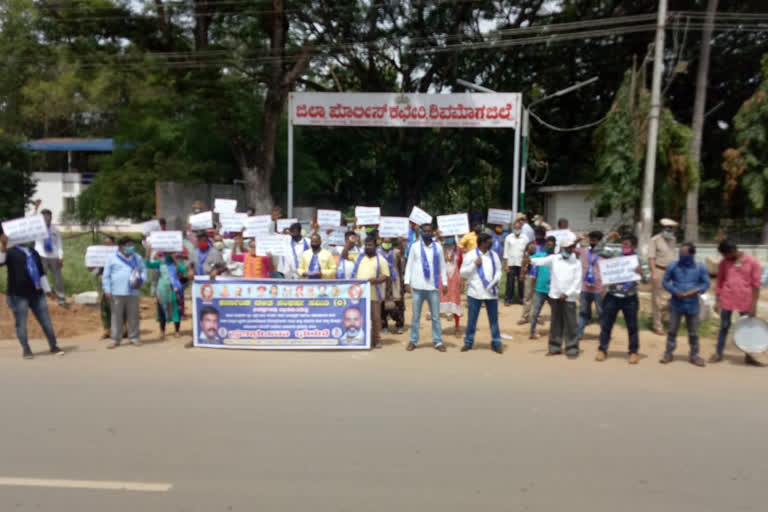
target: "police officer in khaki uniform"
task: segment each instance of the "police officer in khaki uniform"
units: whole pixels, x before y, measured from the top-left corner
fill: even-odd
[[[662,322],[662,315],[668,314],[669,294],[665,291],[662,283],[666,267],[677,259],[677,253],[676,230],[680,224],[671,219],[664,218],[660,220],[662,232],[653,236],[650,240],[648,248],[648,262],[651,272],[652,294],[652,305],[653,327],[654,333],[660,336],[666,336]]]

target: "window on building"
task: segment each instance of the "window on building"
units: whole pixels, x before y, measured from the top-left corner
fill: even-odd
[[[75,213],[76,205],[76,199],[73,197],[68,197],[64,198],[64,203],[65,213],[68,214],[73,214]]]

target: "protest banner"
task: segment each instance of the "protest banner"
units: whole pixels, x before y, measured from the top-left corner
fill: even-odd
[[[264,256],[271,254],[274,256],[288,256],[290,253],[290,242],[291,238],[289,235],[275,234],[258,234],[255,239],[257,256]]]
[[[347,228],[342,226],[333,228],[330,233],[326,233],[326,240],[327,244],[342,247],[345,243],[345,236]]]
[[[512,211],[508,210],[489,208],[487,218],[487,224],[502,225],[506,225],[511,224],[512,220]]]
[[[219,214],[230,213],[235,213],[237,208],[237,200],[229,199],[218,199],[218,198],[214,200],[214,212]]]
[[[317,209],[317,222],[318,226],[325,227],[336,227],[341,225],[341,212],[336,210],[331,210]]]
[[[408,219],[418,225],[428,224],[432,224],[432,216],[417,206],[414,206]]]
[[[86,249],[85,260],[85,266],[88,268],[102,268],[105,266],[108,259],[117,252],[118,248],[116,245],[110,246],[96,245],[94,246],[90,246]]]
[[[277,219],[277,232],[282,234],[285,229],[289,229],[292,224],[300,222],[295,218],[291,218],[287,219]]]
[[[219,222],[221,226],[221,231],[224,233],[238,233],[244,229],[246,220],[248,217],[247,213],[223,213],[219,215]]]
[[[336,280],[308,280],[294,281],[267,279],[219,278],[212,282],[206,276],[197,276],[192,287],[194,343],[196,347],[243,349],[370,349],[370,284],[364,281]]]
[[[408,231],[409,227],[408,218],[404,217],[385,217],[380,217],[379,232],[379,238],[408,238]]]
[[[356,226],[367,226],[378,225],[380,222],[380,207],[374,207],[356,206],[355,208]]]
[[[630,255],[621,257],[604,259],[604,258],[599,259],[598,262],[602,283],[605,285],[641,280],[641,276],[635,271],[640,265],[637,255]]]
[[[201,212],[203,213],[194,214],[189,216],[189,224],[191,230],[196,231],[207,230],[213,228],[213,211]]]
[[[141,223],[142,234],[146,237],[151,233],[155,231],[160,231],[162,228],[158,219],[154,219]]]
[[[154,252],[175,253],[184,251],[182,241],[183,237],[181,231],[156,231],[149,234],[148,243]],[[152,256],[149,254],[148,258]]]
[[[465,212],[459,214],[455,214],[439,216],[437,218],[438,229],[441,236],[454,236],[466,234],[470,231],[468,216]]]
[[[546,234],[547,237],[553,236],[557,242],[557,247],[559,248],[563,239],[567,237],[572,237],[575,235],[571,231],[567,229],[561,230],[555,230],[547,231]]]
[[[256,216],[247,217],[245,221],[245,230],[244,237],[254,237],[261,234],[269,234],[271,231],[272,220],[270,215],[260,215]]]
[[[48,231],[42,214],[32,216],[24,217],[2,222],[3,233],[7,235],[10,244],[17,244],[44,239],[48,237]]]

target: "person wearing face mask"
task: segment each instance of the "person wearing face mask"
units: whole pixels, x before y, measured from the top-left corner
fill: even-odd
[[[309,240],[303,237],[301,224],[297,222],[292,224],[288,229],[288,233],[291,237],[290,244],[290,251],[288,251],[288,256],[281,257],[278,271],[284,275],[286,279],[296,279],[300,277],[298,272],[300,260],[304,252],[310,249],[310,244]]]
[[[356,231],[350,230],[345,233],[345,246],[337,248],[338,259],[337,268],[336,279],[347,279],[351,275],[354,268],[354,263],[359,255],[358,239]]]
[[[491,331],[491,349],[498,354],[503,354],[503,349],[498,321],[498,284],[501,278],[501,262],[496,253],[491,250],[492,239],[488,233],[480,233],[477,240],[478,246],[474,251],[464,255],[464,261],[460,271],[462,278],[467,280],[468,317],[463,346],[460,352],[466,352],[473,348],[478,316],[481,308],[485,304]]]
[[[158,277],[155,294],[157,301],[157,313],[156,318],[160,326],[161,340],[165,338],[166,324],[170,322],[174,324],[176,337],[180,337],[181,305],[184,299],[181,278],[187,274],[188,270],[183,261],[178,259],[176,254],[168,253],[158,253],[156,258],[146,263],[146,268],[156,270]]]
[[[52,354],[63,355],[63,351],[58,347],[46,301],[46,293],[52,298],[56,298],[52,291],[45,274],[43,263],[32,242],[8,247],[8,238],[0,229],[0,266],[7,266],[7,303],[14,316],[17,337],[22,347],[24,359],[33,359],[33,354],[28,343],[27,330],[27,312],[31,309],[46,337]]]
[[[663,328],[663,318],[669,309],[668,303],[669,295],[665,292],[663,284],[663,277],[667,267],[676,260],[677,245],[675,233],[680,224],[671,219],[665,218],[660,220],[662,232],[652,237],[649,242],[647,254],[651,273],[653,330],[655,334],[662,336],[666,335]]]
[[[122,237],[118,242],[118,251],[107,260],[102,278],[102,285],[105,298],[111,301],[112,318],[111,323],[112,333],[112,341],[106,347],[111,349],[116,347],[121,343],[123,335],[123,322],[127,323],[127,333],[129,342],[137,346],[141,344],[139,337],[139,302],[140,288],[147,278],[146,268],[142,257],[136,254],[133,240],[127,237]]]
[[[523,304],[525,281],[524,275],[521,274],[522,261],[524,256],[525,249],[529,242],[528,238],[522,234],[522,222],[519,220],[513,224],[513,232],[505,239],[503,252],[504,270],[507,275],[506,290],[504,304],[506,307],[514,303]],[[517,300],[515,300],[515,292],[517,292]]]
[[[432,324],[432,339],[435,349],[442,352],[446,351],[442,338],[442,330],[440,322],[440,294],[441,288],[447,285],[446,267],[442,247],[433,240],[433,228],[431,224],[425,224],[421,226],[422,235],[420,242],[412,246],[410,255],[406,263],[404,284],[412,289],[412,317],[410,337],[407,347],[408,352],[414,350],[418,342],[419,336],[421,312],[424,302],[429,305]]]
[[[628,358],[629,364],[637,364],[639,360],[639,346],[638,315],[639,311],[638,288],[638,280],[621,283],[614,283],[606,286],[606,292],[603,302],[603,310],[600,319],[600,335],[599,348],[595,359],[600,362],[604,361],[607,357],[613,327],[619,312],[622,312],[625,321],[629,339]],[[634,235],[626,235],[621,238],[617,232],[611,232],[604,238],[608,240],[616,240],[621,239],[621,249],[619,253],[604,247],[600,252],[600,257],[604,259],[621,256],[636,255],[637,239]],[[641,261],[635,271],[643,282],[647,282],[649,275],[648,266]]]
[[[538,339],[539,335],[535,329],[540,322],[540,314],[544,304],[549,302],[551,310],[551,302],[549,298],[550,282],[551,278],[550,273],[550,268],[547,266],[538,266],[534,264],[534,260],[544,258],[554,254],[557,241],[553,235],[546,239],[546,244],[537,252],[532,255],[529,262],[532,269],[536,270],[536,273],[532,303],[532,312],[530,320],[530,340]]]
[[[455,237],[448,237],[443,240],[445,265],[447,281],[447,286],[443,287],[440,299],[440,313],[454,320],[454,335],[459,338],[462,333],[460,327],[461,307],[462,279],[460,274],[460,270],[463,263],[463,253],[456,245]]]
[[[210,276],[215,270],[218,272],[222,269],[226,269],[226,263],[223,257],[224,244],[221,235],[214,235],[212,244],[207,232],[199,232],[197,236],[197,247],[190,255],[190,262],[194,271],[194,275],[203,276]]]
[[[491,248],[499,257],[500,261],[503,259],[504,242],[508,234],[504,232],[503,226],[499,225],[494,225],[492,235],[492,244]]]
[[[327,249],[323,249],[320,235],[316,233],[311,236],[310,243],[310,248],[303,253],[300,260],[298,271],[299,277],[307,279],[334,279],[336,274],[337,266],[332,254]]]
[[[710,285],[709,275],[704,265],[696,263],[694,258],[696,250],[693,243],[684,243],[680,248],[680,255],[678,261],[672,263],[667,266],[663,279],[664,288],[671,294],[670,306],[670,321],[665,353],[660,360],[663,365],[673,361],[673,353],[676,347],[676,338],[682,317],[685,317],[690,346],[689,361],[693,365],[701,367],[705,366],[704,360],[698,355],[699,351],[698,334],[697,334],[699,306],[699,296],[707,291]]]
[[[62,271],[63,265],[63,247],[61,234],[57,227],[52,225],[52,212],[46,208],[41,212],[44,218],[48,233],[48,237],[35,242],[35,249],[41,257],[47,275],[52,276],[53,280],[54,288],[58,301],[58,306],[67,307]]]
[[[592,231],[585,237],[581,234],[580,241],[586,238],[588,242],[588,248],[577,248],[576,253],[580,260],[582,267],[582,288],[580,296],[578,336],[582,340],[586,325],[590,322],[592,305],[594,302],[596,315],[598,323],[602,313],[603,289],[598,261],[605,244],[603,240],[603,233],[599,231]]]
[[[575,236],[566,235],[560,239],[560,253],[541,258],[533,259],[531,263],[541,268],[546,267],[550,269],[550,284],[548,297],[552,314],[549,339],[549,348],[547,355],[556,355],[562,353],[564,341],[565,345],[565,352],[569,359],[576,359],[579,354],[579,346],[577,316],[577,306],[582,284],[582,273],[581,264],[574,252],[577,241]]]
[[[240,237],[236,242],[236,248],[238,252],[231,256],[232,262],[237,262],[242,264],[242,277],[263,279],[271,276],[273,270],[272,261],[272,255],[260,256],[257,255],[256,246],[257,243],[255,239],[250,239],[250,242],[246,250],[244,238]]]
[[[371,314],[371,339],[373,348],[381,348],[381,302],[384,296],[382,286],[390,277],[389,267],[386,259],[377,252],[377,239],[370,235],[365,241],[363,253],[358,255],[354,262],[354,267],[348,279],[368,281],[371,285],[371,298],[370,302]],[[346,259],[351,259],[355,256],[345,248],[342,256]]]
[[[399,245],[399,239],[394,240],[398,242],[397,246],[393,243],[393,239],[389,238],[384,238],[381,243],[379,251],[382,256],[387,260],[390,272],[390,279],[386,282],[384,298],[382,305],[381,315],[382,319],[382,333],[388,333],[388,318],[391,318],[395,323],[396,334],[402,334],[404,329],[404,313],[405,309],[403,293],[404,289],[404,273],[405,267],[401,249]]]
[[[520,212],[515,216],[515,221],[520,223],[522,235],[528,238],[529,243],[535,239],[535,235],[533,227],[529,224],[527,215],[521,212]]]

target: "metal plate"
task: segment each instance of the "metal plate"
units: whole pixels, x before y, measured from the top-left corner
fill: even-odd
[[[735,345],[745,352],[752,354],[758,354],[768,351],[768,323],[761,319],[753,317],[747,317],[741,319],[735,323],[733,337]]]

